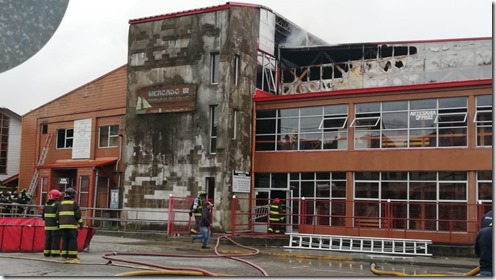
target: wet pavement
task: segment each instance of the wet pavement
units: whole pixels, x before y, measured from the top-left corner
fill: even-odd
[[[213,236],[210,241],[210,249],[202,249],[198,240],[193,244],[188,236],[176,237],[156,236],[143,233],[139,238],[122,235],[107,235],[96,233],[87,252],[79,252],[80,264],[65,264],[58,258],[46,258],[40,253],[0,253],[0,275],[7,276],[138,276],[155,273],[160,269],[167,269],[166,275],[184,275],[188,276],[203,275],[238,276],[256,277],[261,276],[313,276],[326,277],[349,276],[357,277],[375,276],[370,269],[370,263],[376,263],[381,270],[400,272],[413,275],[418,274],[439,273],[464,274],[479,264],[477,258],[393,256],[374,254],[349,253],[330,251],[287,249],[277,246],[252,246],[249,238],[237,240],[238,244],[219,236]]]

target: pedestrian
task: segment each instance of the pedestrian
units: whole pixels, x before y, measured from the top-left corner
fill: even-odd
[[[212,219],[211,212],[213,208],[213,204],[209,202],[205,202],[206,207],[203,207],[203,209],[199,225],[200,234],[194,235],[193,235],[191,240],[192,244],[196,239],[201,239],[202,241],[202,249],[210,249],[210,247],[208,247],[208,243],[210,238],[211,232],[210,228],[212,227]]]
[[[60,238],[59,231],[58,220],[56,216],[58,210],[60,206],[60,191],[56,189],[52,189],[48,194],[48,199],[44,206],[42,210],[42,218],[44,221],[45,240],[43,253],[45,257],[60,257]]]
[[[193,234],[198,234],[200,226],[199,225],[202,214],[203,207],[205,204],[207,200],[207,195],[205,192],[201,192],[198,196],[199,197],[195,198],[190,208],[189,216],[191,217],[194,216],[195,222],[194,226],[191,227],[190,233]]]
[[[78,227],[83,227],[83,222],[79,204],[74,199],[76,192],[73,188],[70,187],[65,190],[64,199],[61,201],[59,209],[57,212],[57,217],[59,224],[59,229],[62,240],[61,256],[71,262],[69,263],[79,263],[78,253],[77,249]]]
[[[492,223],[493,215],[493,213],[491,209],[490,211],[486,212],[483,216],[481,220],[481,224],[480,227],[481,229],[488,226]]]
[[[493,234],[492,222],[489,226],[482,228],[479,232],[476,238],[475,245],[475,252],[476,256],[480,258],[479,260],[480,276],[492,276],[492,262]]]
[[[269,224],[267,229],[268,233],[273,233],[277,234],[284,233],[284,211],[279,198],[274,198],[273,203],[269,204]]]

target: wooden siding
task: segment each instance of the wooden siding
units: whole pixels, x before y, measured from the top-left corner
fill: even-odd
[[[118,157],[119,149],[107,149],[101,152],[97,150],[98,141],[97,124],[105,120],[106,125],[113,124],[121,125],[122,120],[125,116],[127,84],[127,67],[124,65],[84,85],[25,114],[22,121],[22,134],[21,143],[22,147],[19,174],[19,186],[28,188],[40,154],[48,134],[53,136],[45,163],[53,162],[59,159],[70,159],[72,155],[72,149],[56,149],[56,130],[62,128],[73,128],[73,120],[92,118],[91,160],[96,157],[113,156]],[[48,133],[43,135],[41,131],[42,124],[48,124]]]

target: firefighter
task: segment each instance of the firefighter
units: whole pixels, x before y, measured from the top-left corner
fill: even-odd
[[[0,195],[0,200],[1,206],[0,204],[1,213],[4,214],[9,214],[10,212],[10,205],[7,205],[11,203],[10,196],[10,194],[8,194],[8,191],[3,191]]]
[[[271,204],[269,206],[269,220],[268,233],[273,233],[277,234],[284,233],[284,211],[279,199],[280,198],[275,198]]]
[[[477,235],[475,243],[475,253],[477,257],[479,257],[480,276],[493,276],[492,270],[493,258],[492,259],[493,251],[493,224],[491,223],[486,227],[482,228]]]
[[[73,188],[70,187],[65,190],[64,198],[61,202],[61,204],[57,213],[57,217],[59,224],[59,230],[62,242],[61,256],[66,259],[71,263],[79,263],[78,253],[77,249],[78,227],[83,227],[83,222],[79,204],[74,199],[76,192]]]
[[[206,201],[207,193],[203,192],[201,192],[197,198],[195,198],[190,208],[189,216],[191,217],[194,216],[195,220],[195,224],[191,229],[191,234],[198,234],[199,230],[199,226],[202,214],[202,211],[203,207],[206,203]]]
[[[59,190],[53,188],[48,194],[48,199],[43,208],[42,213],[42,218],[45,224],[44,228],[45,232],[45,238],[44,249],[43,253],[45,257],[60,257],[60,239],[58,221],[56,215],[60,205],[59,199],[61,194]]]

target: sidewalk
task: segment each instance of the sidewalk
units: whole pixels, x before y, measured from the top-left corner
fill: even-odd
[[[283,246],[288,245],[288,239],[282,237],[266,238],[247,236],[236,236],[231,239],[244,246],[258,249],[262,255],[292,258],[344,261],[357,261],[373,263],[380,263],[403,264],[440,267],[453,267],[464,268],[468,270],[478,266],[478,259],[474,257],[438,256],[434,255],[432,257],[418,256],[404,256],[363,253],[356,253],[322,250],[290,249],[283,248]],[[110,251],[116,251],[120,249],[116,243],[122,244],[122,250],[126,250],[126,243],[135,243],[138,239],[144,250],[176,251],[198,251],[201,246],[200,242],[191,243],[190,236],[179,236],[169,237],[164,234],[140,234],[121,232],[97,232],[91,242],[108,243]],[[210,251],[214,249],[219,241],[218,252],[224,254],[246,253],[246,249],[239,246],[224,238],[219,238],[224,235],[214,234],[210,240]]]

